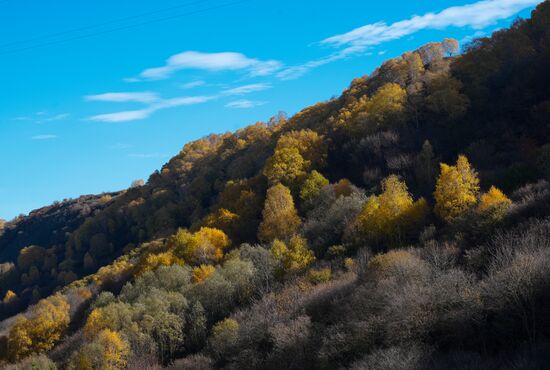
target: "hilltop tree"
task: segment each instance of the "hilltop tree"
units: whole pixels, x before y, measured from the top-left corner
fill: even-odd
[[[296,210],[292,196],[289,189],[282,184],[278,184],[268,189],[263,212],[263,219],[258,231],[258,238],[263,241],[269,242],[275,239],[287,240],[295,234],[301,222]]]
[[[477,173],[471,166],[468,160],[464,155],[460,155],[455,166],[451,166],[444,163],[440,164],[440,174],[437,180],[434,196],[436,201],[435,211],[438,216],[447,222],[451,222],[456,218],[463,214],[476,204],[479,191],[479,181]]]
[[[450,38],[445,38],[442,43],[442,46],[444,51],[448,56],[452,56],[454,54],[458,53],[459,49],[459,43],[456,39]]]

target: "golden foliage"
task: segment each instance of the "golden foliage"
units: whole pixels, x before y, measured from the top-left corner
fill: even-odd
[[[289,189],[282,184],[278,184],[268,189],[263,212],[263,219],[258,231],[258,238],[263,241],[270,241],[277,239],[286,240],[296,232],[301,222],[294,205],[293,199]]]
[[[161,266],[183,265],[184,261],[180,258],[174,255],[175,254],[171,251],[161,253],[157,254],[148,254],[142,257],[140,261],[136,267],[138,275],[144,273],[148,271],[152,271],[156,269]]]
[[[187,262],[192,264],[211,263],[219,262],[223,257],[223,252],[231,243],[227,235],[222,231],[218,229],[206,227],[202,227],[198,232],[191,233],[186,230],[181,229],[172,237],[171,241],[176,255],[183,258]]]
[[[327,146],[324,141],[323,137],[316,132],[308,129],[296,131],[297,130],[290,131],[282,135],[278,140],[276,150],[279,150],[287,148],[292,149],[292,148],[297,149],[304,160],[311,168],[319,168],[325,165],[327,153]]]
[[[479,180],[476,172],[470,165],[468,160],[465,156],[460,155],[455,166],[450,166],[443,163],[441,165],[440,174],[437,180],[434,196],[436,201],[435,212],[444,220],[448,222],[452,221],[457,217],[463,214],[477,203],[477,198],[479,191]]]
[[[8,290],[5,295],[3,299],[3,303],[6,304],[12,303],[13,302],[17,300],[17,296],[16,293],[11,290]]]
[[[205,265],[203,264],[199,266],[192,269],[192,281],[195,283],[199,283],[205,280],[214,273],[216,269],[214,266],[210,265]]]
[[[17,360],[32,353],[42,353],[50,350],[59,340],[68,327],[70,321],[69,312],[70,307],[66,300],[66,298],[60,295],[55,295],[41,301],[32,309],[31,318],[20,316],[10,330],[8,337],[8,355],[11,360]]]
[[[383,192],[378,196],[373,195],[368,199],[361,212],[356,218],[352,224],[351,228],[359,238],[360,240],[377,244],[381,242],[400,243],[408,233],[416,228],[423,220],[428,212],[428,207],[426,201],[422,198],[414,202],[412,197],[407,188],[406,184],[398,179],[394,174],[382,181],[382,188]]]
[[[377,126],[387,123],[402,121],[402,114],[405,110],[406,92],[399,84],[389,83],[380,88],[367,103],[366,108],[369,122]]]
[[[500,190],[492,185],[489,191],[481,195],[479,204],[478,205],[478,210],[482,212],[489,211],[495,209],[507,209],[512,203],[510,199]]]
[[[286,148],[276,149],[272,157],[267,160],[263,173],[266,177],[270,185],[274,185],[280,183],[292,187],[301,179],[305,176],[305,168],[309,166],[309,162],[305,161],[297,148]]]
[[[78,370],[98,369],[105,370],[118,370],[126,368],[130,351],[130,346],[122,337],[118,332],[108,329],[104,329],[98,333],[96,337],[92,342],[85,345],[76,353],[71,362],[71,367]]]
[[[288,245],[282,241],[275,239],[272,244],[271,253],[276,259],[280,261],[282,270],[281,274],[290,273],[294,273],[302,271],[312,263],[315,259],[313,251],[309,249],[306,239],[295,235],[289,241]]]

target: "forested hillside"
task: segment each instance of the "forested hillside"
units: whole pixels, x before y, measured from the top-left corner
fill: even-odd
[[[0,315],[0,354],[6,368],[117,369],[341,369],[543,369],[550,363],[550,174],[550,1],[538,5],[531,18],[464,46],[461,54],[456,39],[435,42],[386,62],[368,76],[356,79],[339,97],[307,108],[292,117],[278,116],[231,133],[210,136],[188,144],[144,184],[118,193],[89,196],[47,207],[0,226]]]

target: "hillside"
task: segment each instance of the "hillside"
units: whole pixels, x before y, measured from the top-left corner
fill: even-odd
[[[456,40],[431,43],[382,64],[374,73],[354,80],[340,97],[311,106],[291,117],[279,116],[232,133],[209,136],[188,144],[143,185],[117,193],[87,196],[46,207],[5,224],[0,230],[0,313],[2,317],[0,351],[3,362],[45,368],[54,362],[61,368],[76,369],[160,368],[189,369],[302,369],[365,368],[384,369],[545,368],[550,344],[550,170],[550,1],[539,5],[530,18],[468,44],[459,55]]]

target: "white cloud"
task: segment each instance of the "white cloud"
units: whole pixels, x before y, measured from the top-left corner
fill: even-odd
[[[221,93],[224,95],[243,95],[255,92],[266,90],[272,88],[272,85],[267,83],[259,83],[257,84],[253,84],[241,86],[238,87],[225,90]]]
[[[140,73],[140,77],[147,80],[157,80],[169,78],[174,73],[180,70],[189,69],[194,69],[210,71],[232,71],[243,70],[252,76],[263,76],[271,74],[280,69],[282,65],[279,61],[273,60],[263,61],[248,57],[240,53],[233,52],[205,53],[194,51],[186,51],[169,57],[164,66],[147,69]]]
[[[238,101],[233,101],[226,104],[225,107],[229,108],[242,109],[248,109],[267,104],[266,103],[266,102],[257,101],[245,100],[236,100]]]
[[[124,122],[144,119],[150,116],[153,112],[149,109],[141,109],[143,110],[124,111],[112,113],[96,115],[89,118],[89,120],[95,121],[106,122]]]
[[[146,119],[154,113],[158,111],[170,108],[204,103],[210,100],[217,98],[216,96],[194,96],[190,97],[180,97],[160,100],[146,108],[137,110],[124,111],[93,116],[88,120],[104,122],[125,122]]]
[[[387,42],[405,37],[426,29],[444,29],[448,27],[468,27],[479,30],[501,20],[509,18],[521,11],[542,2],[541,0],[484,0],[466,5],[447,8],[438,13],[430,13],[420,16],[413,16],[408,19],[396,22],[389,25],[383,21],[365,25],[343,34],[332,36],[320,42],[324,45],[328,45],[342,49],[325,57],[300,65],[287,68],[278,73],[277,77],[283,80],[295,79],[303,75],[312,69],[359,54],[366,55],[372,55],[364,52],[368,49]]]
[[[112,92],[108,93],[94,95],[85,96],[85,100],[90,101],[113,102],[129,102],[148,103],[152,103],[159,100],[159,98],[157,94],[153,92]]]
[[[57,135],[49,134],[45,134],[43,135],[38,135],[31,137],[31,140],[47,140],[56,139],[57,137]]]
[[[472,4],[450,7],[438,13],[430,13],[420,16],[414,16],[406,20],[399,21],[389,25],[384,22],[379,22],[363,26],[346,33],[330,37],[322,41],[322,43],[337,46],[351,46],[364,48],[404,37],[425,29],[444,29],[448,27],[470,27],[476,29],[481,29],[493,24],[497,21],[509,18],[527,8],[537,5],[542,0],[484,0]]]
[[[47,122],[58,121],[63,120],[71,116],[70,115],[69,113],[62,113],[45,119],[43,120]]]
[[[192,81],[187,83],[181,84],[179,86],[180,88],[185,89],[190,89],[206,85],[206,82],[201,80],[195,80],[197,81]]]

